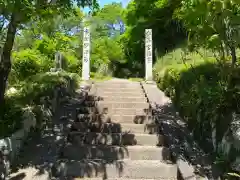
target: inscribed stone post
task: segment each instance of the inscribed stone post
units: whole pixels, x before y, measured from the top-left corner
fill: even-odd
[[[61,70],[62,68],[62,56],[60,52],[57,52],[55,55],[55,69],[57,70]]]
[[[85,80],[89,80],[90,76],[90,28],[88,27],[84,27],[83,38],[83,51],[82,68],[82,79]]]
[[[152,78],[152,29],[145,29],[145,79],[146,81],[150,81],[154,80]]]

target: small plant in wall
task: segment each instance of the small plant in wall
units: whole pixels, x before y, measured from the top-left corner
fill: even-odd
[[[227,173],[228,176],[233,177],[240,178],[240,173]]]

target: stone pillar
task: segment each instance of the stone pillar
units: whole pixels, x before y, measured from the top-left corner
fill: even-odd
[[[59,52],[58,51],[55,55],[55,68],[58,72],[58,70],[62,70],[62,54]]]
[[[145,29],[145,80],[150,82],[153,81],[152,63],[153,59],[152,52],[152,29]]]
[[[82,79],[86,81],[89,80],[90,76],[90,28],[88,27],[84,27],[83,38],[83,50],[82,67]]]

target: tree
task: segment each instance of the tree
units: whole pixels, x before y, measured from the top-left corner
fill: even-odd
[[[112,75],[115,70],[115,65],[124,61],[123,49],[119,39],[120,39],[120,31],[122,24],[124,20],[123,12],[123,8],[121,3],[112,3],[106,5],[90,18],[88,23],[90,23],[91,31],[91,71],[100,73],[106,75]]]
[[[91,28],[94,29],[95,37],[98,36],[119,36],[120,34],[120,30],[124,24],[123,22],[125,21],[123,13],[124,10],[121,3],[112,3],[106,5],[95,14],[91,19]]]
[[[238,77],[236,66],[237,68],[237,61],[236,50],[240,44],[240,36],[239,32],[240,22],[240,1],[236,0],[216,0],[212,1],[204,0],[186,0],[182,2],[181,7],[176,11],[176,15],[184,24],[187,30],[189,38],[189,49],[192,51],[196,50],[200,47],[211,50],[215,55],[219,69],[220,79],[218,80],[220,85],[220,91],[223,95],[218,97],[222,102],[218,104],[214,104],[216,112],[216,117],[211,119],[211,123],[214,124],[214,128],[216,128],[216,139],[215,146],[217,151],[224,135],[233,119],[232,115],[238,105],[236,99],[239,90],[238,90],[236,82]],[[216,93],[216,90],[214,89],[211,95],[213,98]]]
[[[144,33],[145,29],[149,28],[153,30],[153,36],[154,62],[156,59],[156,57],[175,47],[178,43],[185,39],[185,32],[182,26],[181,22],[173,18],[173,14],[175,9],[179,7],[180,1],[178,0],[174,1],[162,0],[133,0],[128,4],[127,8],[124,13],[126,20],[126,33],[122,37],[122,42],[125,48],[125,53],[129,61],[129,67],[134,68],[130,71],[135,72],[141,72],[141,76],[145,72],[143,71],[144,61]]]
[[[190,43],[192,47],[202,47],[210,49],[215,53],[217,53],[217,60],[226,60],[227,54],[231,55],[232,63],[231,63],[233,68],[236,63],[236,49],[240,44],[240,36],[239,31],[240,21],[240,2],[237,0],[232,1],[230,0],[217,0],[213,1],[201,0],[184,0],[181,6],[176,12],[177,17],[183,21],[185,26],[188,31]]]
[[[95,0],[89,1],[91,0],[79,0],[75,1],[67,0],[44,0],[40,1],[36,0],[21,0],[23,1],[15,0],[0,0],[0,17],[5,19],[9,21],[5,41],[3,47],[3,51],[1,55],[0,64],[0,100],[1,106],[4,101],[4,97],[8,76],[11,69],[11,52],[14,44],[14,40],[18,29],[20,27],[24,29],[25,24],[27,24],[30,20],[37,19],[41,19],[48,18],[54,15],[60,13],[66,16],[68,15],[69,10],[73,9],[76,1],[78,6],[85,6],[90,5],[94,8],[98,8],[98,5]]]

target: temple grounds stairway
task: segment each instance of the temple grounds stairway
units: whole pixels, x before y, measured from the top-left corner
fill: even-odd
[[[45,129],[41,138],[30,143],[19,158],[18,163],[22,165],[18,173],[25,174],[21,179],[33,179],[46,180],[50,178],[67,179],[112,179],[117,179],[121,180],[128,179],[141,179],[172,180],[178,178],[178,169],[176,164],[172,160],[171,154],[165,143],[159,127],[152,115],[152,112],[143,89],[140,83],[126,80],[115,79],[107,81],[94,83],[88,96],[84,102],[79,102],[77,97],[67,101],[62,104],[58,114],[54,119],[51,128]],[[17,173],[13,173],[10,177],[18,177]]]
[[[78,179],[84,178],[115,179],[177,179],[177,166],[172,162],[168,148],[164,146],[163,138],[160,133],[157,125],[151,115],[148,103],[140,83],[136,82],[132,82],[125,80],[112,80],[95,84],[92,91],[85,103],[85,107],[80,107],[76,109],[75,118],[72,122],[67,131],[68,137],[66,143],[62,149],[59,159],[58,169],[61,169],[58,175],[62,177],[70,177]]]

